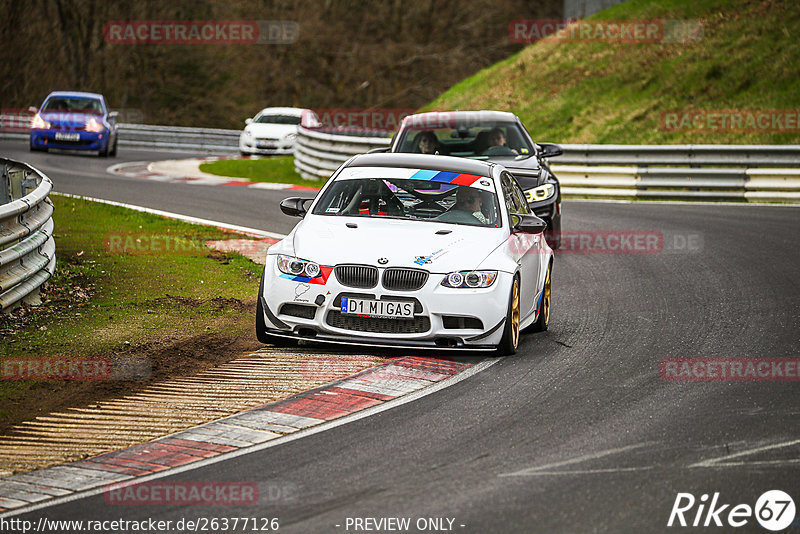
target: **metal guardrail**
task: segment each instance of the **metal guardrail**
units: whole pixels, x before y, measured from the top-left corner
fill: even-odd
[[[41,303],[38,290],[54,273],[56,261],[52,214],[53,206],[48,196],[52,188],[52,182],[48,177],[28,164],[0,158],[0,311],[5,311],[21,300],[33,304]]]
[[[593,165],[637,165],[642,166],[665,165],[693,166],[782,167],[800,167],[800,145],[633,145],[561,144],[565,154],[558,157],[558,164]]]
[[[561,183],[563,196],[571,197],[754,201],[800,201],[800,168],[771,169],[754,167],[800,166],[800,146],[716,145],[578,145],[564,144],[564,155],[552,159],[551,168]],[[341,164],[354,155],[376,148],[389,146],[391,140],[383,138],[361,138],[345,135],[325,134],[302,128],[298,132],[295,153],[295,166],[298,173],[310,180],[327,179]],[[671,167],[654,167],[650,165],[675,165]],[[697,168],[714,166],[718,168]]]
[[[241,130],[235,130],[149,125],[125,123],[118,123],[118,143],[121,148],[147,148],[165,150],[180,150],[198,152],[229,154],[239,152],[238,144]],[[30,134],[26,132],[14,131],[0,131],[0,139],[28,140]]]
[[[164,149],[170,150],[183,149],[189,151],[222,152],[226,153],[237,152],[241,130],[233,130],[146,125],[136,124],[118,124],[119,147],[130,147]]]
[[[305,178],[311,180],[327,179],[343,163],[354,155],[366,152],[375,148],[389,147],[390,139],[381,137],[367,137],[327,133],[299,127],[295,146],[295,167],[298,173]]]

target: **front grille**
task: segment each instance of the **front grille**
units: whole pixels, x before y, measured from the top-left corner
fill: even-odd
[[[290,303],[286,303],[281,308],[279,313],[281,314],[308,319],[313,319],[317,308],[314,306],[305,305]]]
[[[338,281],[345,286],[357,288],[367,289],[375,287],[378,282],[378,272],[377,268],[371,266],[357,265],[339,265],[334,268],[334,272]]]
[[[52,139],[48,142],[57,145],[82,146],[86,146],[90,145],[96,141],[89,139],[85,139],[87,140],[81,139],[76,141],[72,140],[58,140]]]
[[[401,334],[424,333],[430,330],[430,319],[426,316],[416,316],[412,319],[377,318],[367,317],[362,317],[347,315],[335,310],[332,310],[328,313],[326,321],[328,325],[337,328],[354,331],[374,333]]]
[[[382,283],[385,289],[401,291],[414,291],[423,287],[427,281],[429,274],[427,271],[417,269],[395,268],[389,268],[384,271]]]

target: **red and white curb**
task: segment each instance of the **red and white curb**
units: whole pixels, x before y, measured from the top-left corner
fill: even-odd
[[[143,444],[64,465],[13,475],[0,479],[0,518],[103,492],[110,485],[126,481],[143,482],[269,447],[388,409],[452,385],[494,364],[496,359],[485,360],[475,363],[428,357],[411,356],[398,358],[312,390]]]
[[[135,178],[151,180],[169,183],[178,183],[194,185],[219,186],[230,186],[271,190],[293,190],[318,191],[318,187],[288,184],[264,182],[256,182],[214,175],[200,171],[198,166],[205,162],[229,159],[249,159],[249,157],[231,156],[233,157],[216,157],[194,158],[179,160],[167,160],[155,162],[128,162],[112,165],[106,169],[107,173]]]

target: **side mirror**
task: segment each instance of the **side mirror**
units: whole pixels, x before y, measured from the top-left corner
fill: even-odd
[[[537,143],[540,149],[539,156],[543,158],[555,157],[563,154],[563,150],[561,146],[551,143]]]
[[[518,222],[512,226],[515,232],[536,234],[544,232],[547,226],[545,221],[534,215],[513,215],[512,217],[518,218]]]
[[[390,147],[378,147],[380,148],[375,148],[368,151],[367,153],[386,153],[390,151]]]
[[[248,125],[252,123],[253,121],[253,119],[252,118],[249,118],[245,119],[245,124]]]
[[[38,108],[34,107],[35,106],[31,106],[27,108],[28,111],[34,114],[38,113]]]
[[[298,217],[304,217],[307,212],[304,206],[305,202],[313,200],[309,198],[292,197],[284,199],[280,203],[281,211],[286,215]]]
[[[117,111],[113,111],[108,114],[108,118],[112,120],[116,120],[118,118],[119,114]]]

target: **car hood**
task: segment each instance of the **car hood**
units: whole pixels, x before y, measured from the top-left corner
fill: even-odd
[[[505,233],[503,229],[488,228],[420,221],[308,215],[295,229],[290,237],[295,256],[330,266],[346,263],[362,264],[379,266],[420,268],[438,273],[477,268],[488,255],[505,241]],[[347,227],[346,223],[356,223],[356,228]],[[437,231],[451,232],[437,235]],[[379,263],[379,259],[386,259],[385,263]]]
[[[541,167],[536,157],[531,156],[527,158],[505,157],[490,157],[489,161],[500,164],[516,177],[523,189],[540,185],[543,181],[543,174],[541,171]]]
[[[245,131],[250,133],[255,136],[260,137],[266,137],[279,139],[289,134],[297,133],[297,125],[286,124],[252,123],[245,127]]]
[[[49,111],[47,112],[41,112],[40,116],[52,125],[57,126],[74,128],[79,127],[84,127],[92,117],[100,124],[104,124],[104,119],[102,115],[89,113],[67,112]]]

